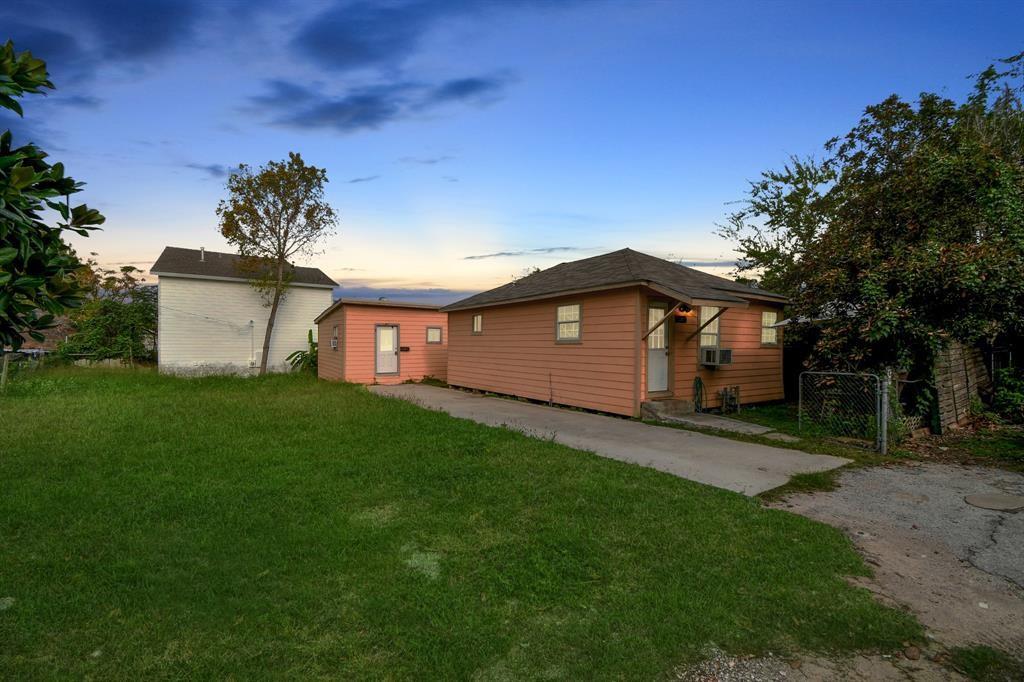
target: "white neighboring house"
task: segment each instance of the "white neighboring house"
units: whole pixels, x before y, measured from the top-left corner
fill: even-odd
[[[260,364],[269,310],[261,296],[238,270],[240,259],[239,255],[166,246],[150,271],[158,277],[158,363],[160,372],[184,374],[257,373]],[[316,341],[317,327],[312,320],[332,304],[332,291],[337,284],[318,268],[294,267],[293,278],[277,314],[269,351],[268,371],[286,371],[290,369],[285,359],[293,351],[308,348],[307,332],[311,329]]]

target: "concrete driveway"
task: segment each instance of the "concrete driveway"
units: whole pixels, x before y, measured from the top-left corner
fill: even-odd
[[[562,444],[606,457],[663,471],[680,477],[752,496],[785,484],[793,474],[830,470],[848,463],[847,459],[743,442],[671,428],[648,425],[640,422],[583,412],[479,395],[461,391],[419,384],[404,384],[392,386],[371,386],[370,390],[380,395],[403,399],[425,407],[492,426],[503,426],[541,439],[552,439]]]

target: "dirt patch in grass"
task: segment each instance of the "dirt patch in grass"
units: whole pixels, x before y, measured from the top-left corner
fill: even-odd
[[[932,464],[907,465],[846,470],[838,478],[839,487],[833,492],[791,496],[775,506],[842,528],[874,569],[874,576],[855,580],[889,603],[905,606],[918,616],[932,635],[947,646],[966,646],[981,643],[1003,651],[1024,653],[1024,567],[1019,562],[1024,553],[1024,515],[978,509],[964,503],[965,495],[996,492],[1024,493],[1024,476],[996,469]]]
[[[1024,473],[1024,427],[998,424],[980,421],[952,431],[943,436],[921,436],[907,442],[901,446],[923,461],[982,466],[994,466]]]
[[[688,682],[787,682],[794,679],[803,682],[904,682],[909,679],[932,682],[954,682],[966,679],[948,664],[948,656],[943,651],[931,652],[908,645],[903,652],[889,654],[869,653],[852,656],[834,656],[784,657],[771,655],[758,657],[733,657],[714,650],[700,664],[682,668],[676,672],[676,679]]]

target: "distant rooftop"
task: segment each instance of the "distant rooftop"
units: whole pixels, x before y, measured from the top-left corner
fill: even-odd
[[[217,279],[248,280],[247,274],[241,269],[242,257],[236,254],[216,252],[200,249],[192,249],[167,246],[151,268],[151,273],[157,275],[176,275]],[[292,266],[292,283],[311,286],[336,287],[336,283],[318,268]]]

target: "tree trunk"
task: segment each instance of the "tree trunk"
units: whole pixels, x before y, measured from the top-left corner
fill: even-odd
[[[269,316],[266,328],[260,367],[259,376],[264,376],[266,373],[273,330],[281,296],[282,283],[283,279],[283,266],[279,264],[278,267],[277,280]]]

